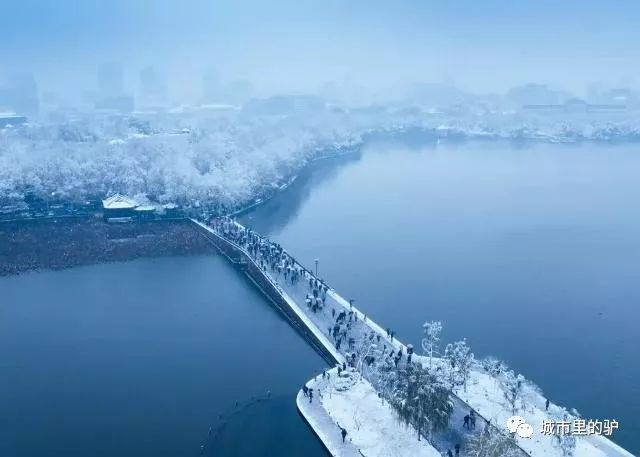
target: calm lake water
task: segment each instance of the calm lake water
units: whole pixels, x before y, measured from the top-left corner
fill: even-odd
[[[322,457],[327,455],[316,437],[297,414],[294,398],[302,383],[325,366],[324,362],[276,313],[259,293],[220,256],[148,259],[0,278],[0,457],[168,456],[200,456],[200,445],[207,440],[210,423],[216,426],[218,413],[238,411],[202,455],[228,456],[303,455]],[[262,397],[269,388],[273,399],[242,408],[253,397]]]
[[[640,146],[551,145],[523,146],[489,142],[452,144],[418,148],[388,143],[370,146],[360,155],[322,162],[311,172],[304,172],[292,187],[243,219],[276,240],[311,268],[318,257],[320,274],[384,326],[391,326],[404,341],[419,343],[424,320],[443,320],[445,342],[466,337],[477,355],[496,355],[539,384],[553,401],[579,409],[586,418],[617,418],[622,426],[615,439],[633,452],[640,453],[640,364],[637,357],[640,314],[640,215],[636,202],[640,201]],[[274,399],[240,410],[204,455],[303,455],[312,457],[325,455],[320,444],[295,411],[294,396],[301,384],[325,364],[247,282],[218,256],[143,260],[0,279],[0,456],[197,456],[217,413],[271,389]]]
[[[640,369],[638,329],[640,325],[640,224],[640,149],[639,145],[575,146],[543,144],[527,147],[505,143],[485,142],[452,144],[418,148],[386,143],[371,146],[358,158],[345,159],[339,166],[325,164],[314,175],[302,177],[294,188],[243,219],[257,230],[268,233],[311,268],[318,257],[320,274],[347,298],[351,298],[383,326],[391,326],[405,342],[419,343],[424,320],[442,320],[444,327],[443,342],[466,338],[478,356],[494,354],[540,385],[553,402],[577,408],[585,418],[619,419],[621,427],[614,440],[640,454]]]

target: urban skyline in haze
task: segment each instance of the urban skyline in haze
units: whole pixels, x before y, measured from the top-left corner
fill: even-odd
[[[248,82],[257,94],[296,92],[314,93],[330,82],[360,87],[373,94],[419,82],[443,83],[476,93],[504,93],[512,87],[536,81],[583,96],[595,86],[637,88],[638,57],[632,45],[640,40],[640,6],[636,2],[572,1],[507,2],[499,0],[444,2],[410,0],[405,2],[283,1],[276,2],[187,0],[181,3],[145,0],[76,3],[69,0],[29,0],[4,5],[0,25],[5,35],[0,82],[17,74],[33,75],[40,91],[78,102],[83,92],[96,90],[95,70],[106,62],[115,62],[123,69],[123,84],[131,93],[139,90],[139,72],[152,66],[164,77],[171,100],[196,101],[203,93],[203,74],[214,69],[222,83]]]

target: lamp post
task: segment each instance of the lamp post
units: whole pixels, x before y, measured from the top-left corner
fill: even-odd
[[[317,257],[314,261],[315,265],[315,276],[318,277],[318,268],[319,260]]]

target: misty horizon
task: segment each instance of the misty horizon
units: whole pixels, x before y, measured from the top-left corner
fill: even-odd
[[[581,96],[594,88],[637,87],[638,60],[632,45],[640,38],[635,26],[640,7],[632,2],[618,2],[616,7],[604,2],[565,2],[561,5],[547,1],[524,5],[498,1],[444,3],[409,1],[396,6],[382,2],[279,2],[272,4],[248,1],[212,3],[196,0],[181,3],[119,0],[97,4],[76,3],[65,0],[58,2],[30,1],[5,5],[0,25],[6,36],[0,82],[21,75],[33,75],[40,94],[51,94],[74,104],[99,87],[97,72],[106,63],[114,63],[122,67],[124,93],[139,95],[140,73],[152,66],[166,86],[167,97],[173,102],[193,103],[202,100],[204,73],[215,74],[222,85],[240,81],[251,89],[251,95],[266,96],[276,93],[319,93],[330,83],[361,92],[367,99],[397,93],[416,83],[444,84],[475,93],[506,93],[511,87],[536,82]]]

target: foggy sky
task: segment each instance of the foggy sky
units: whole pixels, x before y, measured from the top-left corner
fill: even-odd
[[[454,83],[465,89],[479,92],[504,91],[512,85],[536,81],[579,92],[592,83],[638,87],[640,28],[640,3],[636,1],[567,1],[537,0],[533,1],[464,0],[452,1],[302,0],[268,1],[162,0],[25,0],[3,2],[0,26],[2,38],[0,76],[16,71],[33,71],[41,89],[69,94],[96,87],[96,66],[105,61],[120,62],[125,68],[128,87],[135,90],[139,70],[152,63],[169,74],[170,91],[178,97],[189,97],[199,90],[204,69],[214,67],[224,79],[247,78],[261,91],[315,90],[327,80],[350,81],[374,88],[417,81]]]

